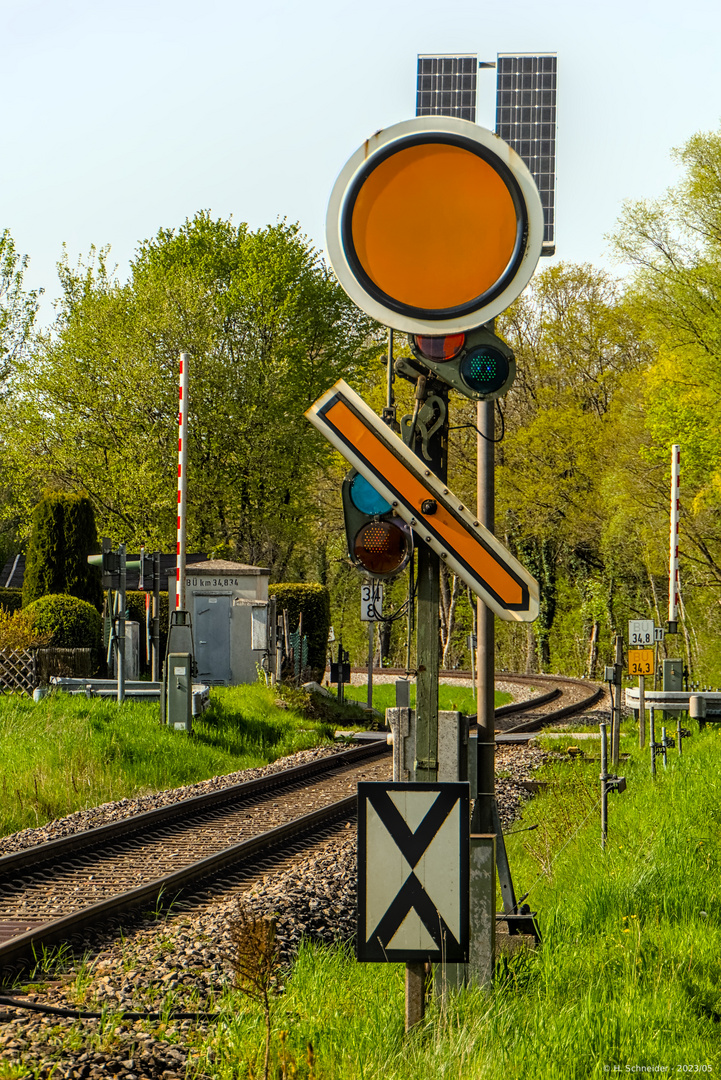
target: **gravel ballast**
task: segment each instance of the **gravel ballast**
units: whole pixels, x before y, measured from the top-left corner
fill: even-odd
[[[160,1011],[171,1006],[184,1011],[215,1010],[218,998],[232,984],[230,926],[240,906],[257,916],[273,916],[282,964],[290,963],[304,937],[318,942],[351,941],[356,930],[356,828],[348,826],[314,847],[287,868],[257,876],[247,888],[220,891],[217,900],[206,900],[166,915],[129,922],[123,938],[109,933],[104,942],[89,938],[90,960],[59,976],[37,973],[35,988],[23,981],[12,993],[46,1003],[91,1011],[108,1010],[108,1020],[73,1020],[23,1012],[0,1005],[0,1065],[23,1065],[29,1076],[59,1080],[99,1080],[113,1074],[121,1080],[174,1080],[194,1075],[213,1076],[212,1066],[201,1046],[213,1026],[213,1021],[119,1021],[112,1015],[124,1011]],[[266,766],[151,795],[109,803],[1,840],[0,851],[7,853],[280,770],[337,752],[342,746],[306,751]],[[496,757],[498,803],[503,826],[509,828],[529,794],[523,786],[546,756],[533,744],[522,747],[498,747]]]

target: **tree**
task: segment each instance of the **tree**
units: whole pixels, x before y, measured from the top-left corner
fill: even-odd
[[[0,398],[5,393],[7,381],[16,363],[27,349],[32,337],[39,304],[39,297],[44,290],[25,291],[23,287],[23,277],[28,265],[28,257],[18,253],[9,231],[5,228],[0,235]]]
[[[559,574],[580,583],[603,573],[605,559],[601,540],[608,509],[602,486],[608,462],[607,448],[616,431],[612,406],[627,375],[646,366],[651,351],[639,338],[634,311],[627,304],[621,287],[605,273],[586,265],[560,264],[540,272],[514,305],[497,322],[497,332],[513,346],[517,362],[517,378],[508,395],[499,404],[504,420],[497,423],[496,438],[505,433],[496,450],[496,532],[538,578],[541,588],[541,612],[528,631],[527,667],[549,668],[552,630],[558,610]],[[475,429],[469,428],[453,439],[451,486],[463,497],[474,498],[472,487],[475,477]],[[467,404],[454,424],[475,422],[475,409]]]
[[[188,545],[192,548],[272,567],[275,578],[285,579],[314,511],[316,479],[330,451],[304,418],[304,410],[339,377],[361,375],[376,349],[371,322],[350,302],[297,226],[284,222],[255,231],[200,213],[177,230],[165,229],[140,245],[127,283],[121,284],[108,272],[105,251],[94,252],[90,264],[72,269],[66,261],[59,267],[64,296],[56,325],[23,366],[16,381],[13,464],[29,493],[48,482],[59,488],[83,488],[91,495],[103,533],[133,545],[169,547],[175,538],[177,446],[177,376],[179,351],[190,352],[188,467]]]
[[[627,203],[614,241],[617,254],[629,262],[634,271],[635,302],[644,316],[646,336],[656,354],[641,389],[645,427],[649,435],[644,461],[659,478],[659,496],[667,494],[666,474],[670,445],[682,444],[684,513],[682,521],[684,554],[692,579],[703,580],[709,575],[721,585],[721,370],[721,132],[695,135],[674,154],[686,173],[660,200]]]
[[[7,404],[8,385],[21,359],[26,356],[32,341],[41,290],[24,290],[23,277],[28,265],[28,257],[18,253],[9,230],[5,229],[0,234],[0,427]],[[16,547],[18,530],[20,523],[16,510],[17,501],[13,473],[8,467],[7,454],[8,447],[0,435],[0,565],[4,564],[6,558]]]
[[[102,604],[102,589],[99,570],[88,565],[87,556],[98,550],[98,541],[92,504],[87,496],[56,492],[46,492],[33,514],[31,537],[26,558],[23,586],[23,607],[48,594],[65,594],[87,601],[99,609]]]
[[[643,319],[643,332],[654,353],[653,361],[625,410],[644,431],[635,466],[627,471],[638,493],[636,505],[642,507],[649,579],[657,609],[665,608],[667,575],[668,502],[670,446],[681,444],[682,468],[680,543],[681,627],[687,661],[693,671],[701,664],[705,680],[719,675],[717,642],[721,627],[718,590],[721,585],[721,232],[721,132],[697,133],[673,154],[684,171],[680,180],[659,199],[627,203],[613,241],[618,255],[632,266],[634,301]]]

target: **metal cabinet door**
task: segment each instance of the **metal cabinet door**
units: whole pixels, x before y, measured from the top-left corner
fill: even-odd
[[[230,657],[230,628],[231,598],[227,595],[211,596],[195,594],[193,627],[198,675],[201,682],[229,684],[231,678]]]

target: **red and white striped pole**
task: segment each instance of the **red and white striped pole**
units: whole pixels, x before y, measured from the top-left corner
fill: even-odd
[[[671,464],[670,525],[669,578],[669,632],[676,632],[676,628],[679,597],[679,571],[678,566],[679,532],[680,488],[680,444],[672,445]]]
[[[179,405],[178,479],[177,510],[177,553],[176,576],[176,610],[185,610],[186,519],[187,515],[187,419],[188,397],[188,369],[189,353],[180,353]]]

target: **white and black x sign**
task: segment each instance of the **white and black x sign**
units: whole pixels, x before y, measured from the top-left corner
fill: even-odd
[[[359,961],[402,962],[425,961],[466,962],[469,938],[469,783],[389,783],[363,782],[358,784],[358,917],[357,956]]]

